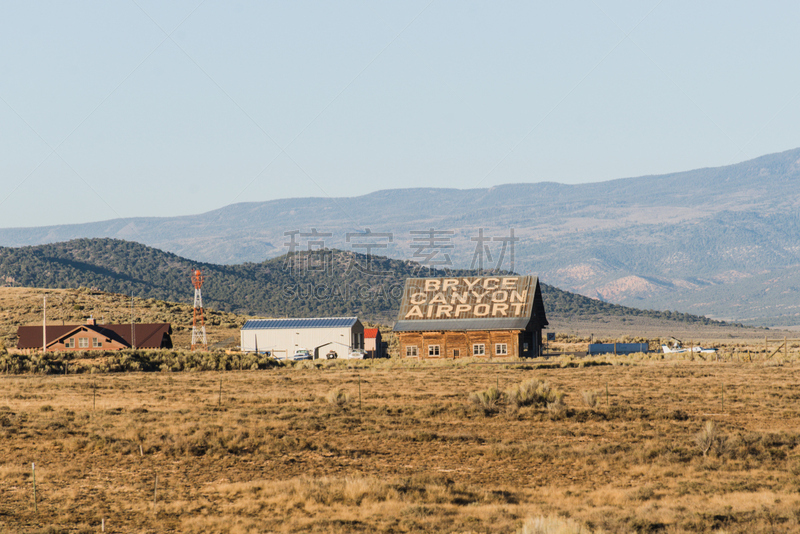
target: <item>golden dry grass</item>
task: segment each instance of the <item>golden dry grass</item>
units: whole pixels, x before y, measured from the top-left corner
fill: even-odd
[[[467,362],[314,362],[263,371],[0,377],[0,532],[97,532],[104,517],[107,532],[670,532],[795,532],[800,530],[800,369],[797,364],[629,360],[621,358],[600,365],[535,369],[528,365],[472,365]],[[501,403],[494,416],[473,406],[469,394],[495,387],[504,392],[535,377],[564,392],[568,408],[563,418],[554,420],[544,407]],[[712,420],[728,445],[704,457],[694,438]],[[602,391],[598,408],[586,408],[581,391]],[[338,387],[350,397],[342,407],[327,402],[328,395]],[[38,514],[33,511],[31,463],[37,464]]]

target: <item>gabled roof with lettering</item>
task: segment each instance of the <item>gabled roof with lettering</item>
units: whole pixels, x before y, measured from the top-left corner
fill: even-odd
[[[394,327],[395,332],[473,330],[521,330],[542,328],[548,324],[543,303],[538,277],[528,276],[484,276],[473,277],[411,278],[406,281],[397,322]]]

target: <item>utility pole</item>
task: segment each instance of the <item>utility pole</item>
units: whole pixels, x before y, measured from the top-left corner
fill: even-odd
[[[46,352],[46,348],[47,344],[46,339],[46,295],[45,293],[43,300],[43,343],[42,347],[43,353]]]
[[[135,337],[134,314],[134,298],[131,294],[131,348],[134,349],[136,348],[135,341]]]

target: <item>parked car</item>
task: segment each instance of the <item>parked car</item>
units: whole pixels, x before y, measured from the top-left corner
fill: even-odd
[[[313,359],[313,355],[311,353],[308,349],[297,349],[291,359],[292,361],[311,360]]]
[[[336,359],[338,358],[338,354],[333,350],[330,350],[326,355],[326,359]]]
[[[365,352],[361,350],[355,349],[348,354],[348,359],[364,359],[365,357]]]

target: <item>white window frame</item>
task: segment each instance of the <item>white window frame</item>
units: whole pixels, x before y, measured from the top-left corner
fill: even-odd
[[[441,345],[435,344],[433,345],[428,345],[428,356],[431,357],[438,357],[441,355],[440,346]]]
[[[82,338],[78,338],[78,348],[88,348],[89,346],[89,339],[85,337],[80,337]]]
[[[506,343],[496,343],[495,346],[495,355],[502,356],[508,355],[508,344]]]
[[[475,343],[477,344],[473,344],[473,355],[476,356],[483,356],[486,354],[485,351],[485,344],[479,344]]]
[[[93,337],[95,338],[92,338],[92,347],[94,348],[98,348],[102,347],[102,342],[97,337]]]
[[[418,347],[414,345],[410,345],[406,346],[406,357],[418,357]]]

